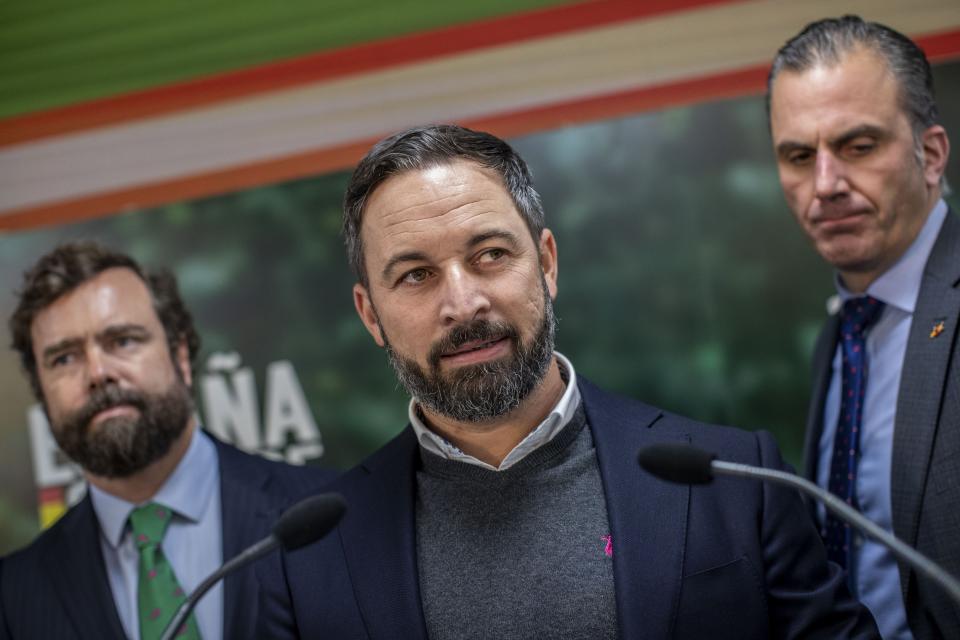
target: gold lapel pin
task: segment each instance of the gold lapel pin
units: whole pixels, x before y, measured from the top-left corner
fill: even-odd
[[[930,332],[929,337],[931,339],[938,337],[944,330],[945,324],[943,320],[937,320],[934,324]]]

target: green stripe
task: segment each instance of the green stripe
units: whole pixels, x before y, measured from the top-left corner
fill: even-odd
[[[549,6],[569,4],[571,0],[487,0],[471,2],[424,0],[376,0],[358,3],[344,0],[213,1],[179,0],[107,0],[83,3],[60,0],[0,0],[0,118],[115,95],[360,43]]]

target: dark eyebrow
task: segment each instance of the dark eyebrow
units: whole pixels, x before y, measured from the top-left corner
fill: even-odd
[[[880,139],[884,139],[888,136],[888,132],[884,129],[873,125],[866,124],[857,126],[842,133],[834,139],[830,141],[830,146],[834,148],[838,148],[842,147],[858,137],[865,136]],[[778,144],[776,148],[777,155],[783,157],[794,151],[812,151],[813,147],[799,142],[787,140]]]
[[[42,354],[42,361],[46,361],[51,358],[76,346],[82,343],[82,339],[75,337],[74,337],[61,340],[43,349]]]
[[[405,262],[417,262],[426,260],[426,254],[419,252],[407,252],[395,256],[388,260],[381,273],[383,280],[389,280],[391,272],[399,264]]]
[[[470,249],[479,245],[492,239],[500,239],[506,242],[515,248],[521,244],[516,235],[511,232],[503,230],[495,230],[474,235],[466,242],[466,248]],[[392,257],[386,264],[380,273],[383,280],[389,280],[392,272],[398,264],[409,262],[422,262],[428,259],[425,253],[417,251],[402,253]]]
[[[467,243],[467,248],[472,248],[489,240],[496,239],[504,240],[513,247],[517,247],[520,243],[516,235],[511,232],[503,230],[497,230],[474,235]]]
[[[149,330],[145,327],[141,325],[133,323],[128,323],[124,324],[112,325],[98,333],[96,337],[98,341],[103,341],[123,335],[127,335],[132,334],[141,337],[147,337],[151,335]],[[70,349],[75,348],[83,343],[83,339],[79,337],[70,337],[59,341],[43,349],[42,356],[43,360],[46,360]]]
[[[887,131],[879,127],[872,125],[865,124],[853,128],[843,133],[831,142],[834,147],[841,147],[847,144],[856,138],[864,136],[871,137],[879,139],[883,139],[887,137]]]
[[[131,323],[125,323],[127,324],[111,325],[97,334],[97,339],[100,341],[107,340],[124,335],[135,335],[139,337],[146,337],[150,335],[150,331],[142,325]]]
[[[809,145],[794,141],[787,140],[779,143],[776,148],[777,155],[780,157],[784,157],[794,151],[809,151],[813,149]]]

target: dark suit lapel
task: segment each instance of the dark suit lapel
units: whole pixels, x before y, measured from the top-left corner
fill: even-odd
[[[658,442],[689,441],[689,435],[681,430],[652,428],[662,415],[659,410],[609,395],[581,379],[580,383],[587,419],[594,439],[606,498],[613,545],[613,558],[618,622],[622,639],[670,638],[681,584],[690,487],[660,481],[640,469],[637,460],[638,449]]]
[[[77,636],[83,638],[126,638],[112,595],[102,554],[99,537],[99,526],[89,495],[81,501],[57,531],[57,539],[51,542],[48,553],[43,556],[43,566],[59,597],[60,602],[77,631]]]
[[[359,470],[367,474],[351,483],[346,515],[338,529],[358,603],[371,638],[401,638],[413,640],[427,637],[420,596],[415,531],[415,478],[418,456],[418,444],[411,428],[407,427],[404,432],[385,447]]]
[[[957,338],[957,327],[960,311],[960,221],[949,211],[925,268],[911,327],[902,371],[895,423],[891,482],[894,532],[909,544],[915,545],[921,505],[947,377],[946,373]],[[909,576],[902,572],[902,583],[906,585]]]
[[[813,360],[813,384],[811,398],[807,416],[804,445],[804,476],[815,482],[819,453],[819,442],[824,428],[823,417],[826,398],[832,376],[833,359],[837,348],[839,332],[839,315],[833,314],[827,320],[817,340]]]
[[[215,438],[211,438],[217,446],[220,471],[223,562],[231,559],[247,547],[268,534],[271,522],[270,516],[284,505],[272,504],[265,489],[271,478],[264,465],[253,464],[250,458],[233,448],[220,442]],[[224,638],[246,637],[254,627],[257,613],[258,593],[253,571],[237,571],[227,576],[224,581],[224,599],[223,603],[224,623]]]

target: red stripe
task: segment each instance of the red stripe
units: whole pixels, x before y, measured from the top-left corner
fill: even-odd
[[[931,62],[942,62],[954,58],[960,57],[960,30],[953,30],[940,33],[930,34],[914,39],[923,50]]]
[[[471,122],[470,126],[504,137],[510,137],[592,121],[621,117],[627,115],[711,100],[735,97],[765,92],[769,64],[757,66],[695,79],[552,105],[529,110],[482,118]],[[941,62],[960,57],[960,30],[919,37],[915,40],[932,62]]]
[[[700,6],[732,3],[737,0],[594,0],[574,4],[520,13],[318,53],[292,59],[136,92],[13,117],[0,121],[0,146],[183,110],[354,74],[365,73],[434,58],[480,49],[689,9]]]
[[[348,144],[254,164],[82,198],[0,214],[0,229],[9,231],[86,220],[114,213],[229,192],[350,168],[367,152],[379,136]],[[766,66],[653,87],[465,121],[464,125],[489,131],[503,137],[512,137],[536,131],[710,99],[740,95],[762,89],[766,73]]]
[[[64,496],[65,489],[61,486],[55,486],[53,487],[47,487],[38,489],[38,501],[40,504],[51,503],[63,503],[65,499]]]
[[[43,226],[77,222],[137,209],[246,189],[296,178],[344,169],[358,161],[379,138],[373,138],[344,145],[269,161],[197,175],[186,178],[160,182],[13,211],[0,215],[0,231],[14,231]]]
[[[158,183],[41,206],[12,211],[0,216],[0,230],[10,231],[85,220],[124,211],[235,191],[349,168],[355,164],[378,138],[372,138],[347,144],[251,165],[194,176],[190,178]],[[764,92],[768,64],[724,73],[672,83],[486,117],[463,122],[467,126],[488,131],[503,137],[513,137],[538,131],[711,100]],[[960,30],[920,37],[916,40],[932,60],[941,61],[960,57]]]
[[[639,113],[710,100],[736,97],[764,91],[769,64],[730,72],[684,81],[558,104],[524,111],[492,116],[469,122],[468,126],[492,132],[501,137],[511,137],[593,121],[621,117]]]

